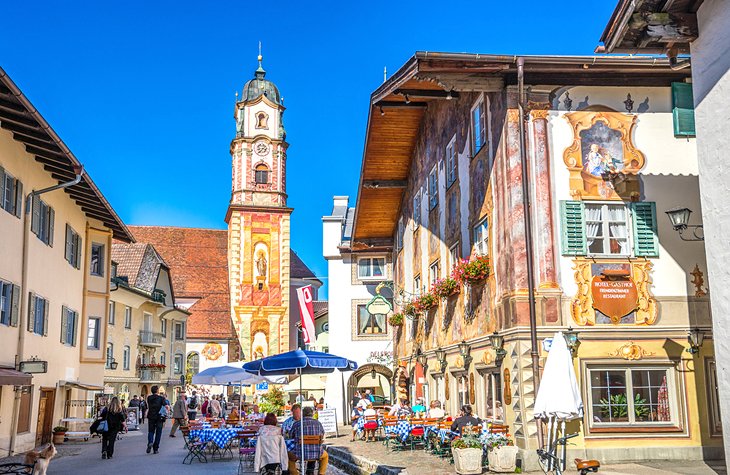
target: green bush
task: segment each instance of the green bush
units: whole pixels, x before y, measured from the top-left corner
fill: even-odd
[[[285,405],[284,396],[284,392],[277,386],[271,385],[267,393],[261,396],[259,404],[260,413],[273,413],[278,416],[283,415],[283,410]]]

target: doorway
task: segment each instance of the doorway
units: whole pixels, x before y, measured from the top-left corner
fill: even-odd
[[[52,437],[53,417],[55,398],[55,388],[41,388],[40,391],[36,438],[36,446],[38,446],[50,442]]]

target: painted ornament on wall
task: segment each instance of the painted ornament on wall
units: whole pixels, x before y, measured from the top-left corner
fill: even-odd
[[[222,346],[218,343],[212,342],[208,342],[204,347],[201,353],[203,357],[210,361],[215,361],[219,359],[223,355],[223,351]]]
[[[564,161],[570,172],[570,190],[574,199],[623,199],[627,200],[638,199],[640,192],[640,184],[637,177],[638,172],[644,167],[645,157],[633,144],[632,134],[636,123],[636,115],[613,112],[582,111],[564,114],[573,131],[573,142],[564,152]]]

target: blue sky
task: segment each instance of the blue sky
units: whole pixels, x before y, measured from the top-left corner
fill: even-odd
[[[170,225],[224,229],[231,184],[229,145],[236,129],[233,118],[234,94],[255,71],[258,41],[263,43],[264,67],[285,98],[287,136],[289,205],[295,209],[292,219],[292,246],[319,277],[326,277],[326,264],[321,255],[321,217],[331,212],[332,195],[356,196],[370,93],[383,81],[383,67],[394,73],[416,50],[505,54],[591,54],[616,3],[612,0],[434,2],[430,1],[306,2],[251,2],[218,0],[209,2],[171,1],[144,2],[40,1],[3,3],[3,27],[0,31],[0,63],[83,164],[124,221],[129,224]]]

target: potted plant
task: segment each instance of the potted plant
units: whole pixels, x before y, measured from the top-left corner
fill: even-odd
[[[420,312],[417,309],[413,302],[409,302],[404,305],[403,312],[404,316],[414,319],[418,317]]]
[[[457,263],[452,273],[452,277],[461,284],[475,284],[487,278],[490,272],[489,258],[486,256],[473,256],[469,259],[464,259]]]
[[[437,280],[432,287],[432,293],[442,299],[445,299],[459,292],[459,283],[452,277],[448,277]]]
[[[403,324],[404,316],[402,313],[394,313],[394,314],[390,316],[388,321],[391,326],[400,326]]]
[[[416,309],[419,313],[430,310],[432,308],[438,305],[438,300],[436,296],[432,292],[428,292],[419,296],[413,303]]]
[[[53,437],[53,441],[54,445],[58,445],[64,443],[65,436],[68,431],[68,427],[64,426],[57,426],[52,429]]]
[[[482,471],[482,457],[483,451],[482,444],[477,436],[471,434],[467,434],[453,440],[451,444],[451,449],[453,456],[456,473],[461,474],[480,474]]]
[[[482,437],[481,441],[488,451],[488,456],[489,470],[494,472],[507,473],[513,473],[516,468],[516,464],[518,449],[514,444],[513,440],[502,434],[487,434]]]

